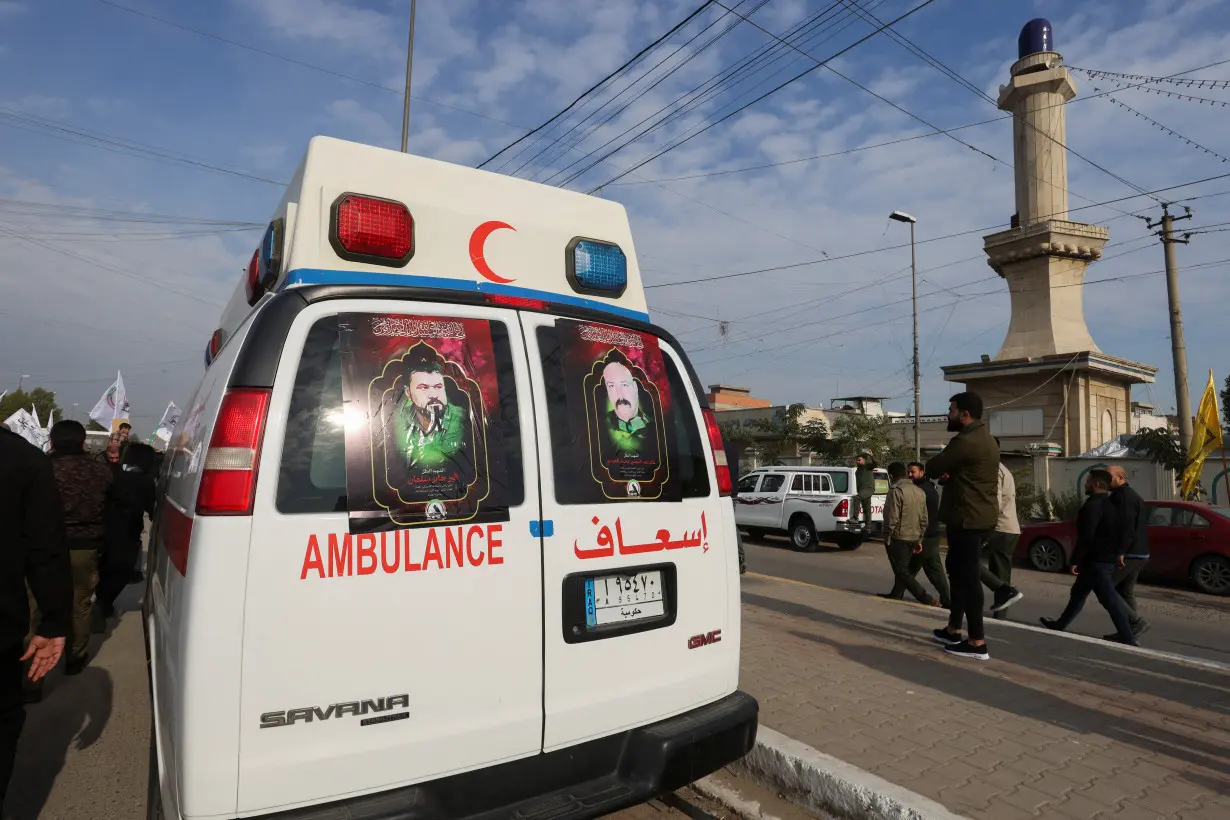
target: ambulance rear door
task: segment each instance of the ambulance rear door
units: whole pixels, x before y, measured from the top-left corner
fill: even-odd
[[[394,788],[537,754],[542,738],[542,590],[540,538],[530,534],[539,506],[530,381],[517,313],[486,306],[380,299],[333,299],[308,303],[289,324],[270,403],[253,518],[243,644],[239,811],[265,812]],[[289,291],[278,299],[302,298]]]
[[[719,494],[716,468],[699,397],[679,351],[647,326],[624,327],[616,317],[609,323],[522,312],[533,383],[542,482],[544,622],[544,751],[549,751],[649,723],[701,706],[735,690],[738,673],[738,601],[737,546],[731,500]]]

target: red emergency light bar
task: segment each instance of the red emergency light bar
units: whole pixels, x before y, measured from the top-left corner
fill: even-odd
[[[346,260],[392,267],[404,267],[414,255],[414,221],[407,207],[402,203],[387,199],[346,192],[338,197],[331,206],[330,242],[338,256]]]

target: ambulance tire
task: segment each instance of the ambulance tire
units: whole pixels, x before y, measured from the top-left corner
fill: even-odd
[[[792,545],[798,550],[808,552],[815,552],[819,546],[813,524],[809,516],[800,513],[795,515],[790,522],[790,537]]]
[[[156,742],[153,723],[151,720],[150,735],[150,742],[149,767],[147,791],[147,820],[165,820],[159,783]]]

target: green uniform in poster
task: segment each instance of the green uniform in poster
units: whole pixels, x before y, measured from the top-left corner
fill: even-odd
[[[645,453],[656,456],[656,441],[651,419],[642,411],[638,411],[634,417],[626,421],[617,415],[614,409],[608,411],[606,419],[608,436],[615,449],[622,454],[640,454]]]
[[[454,404],[445,405],[436,421],[429,421],[427,430],[420,422],[421,411],[411,401],[405,401],[395,411],[394,424],[395,440],[399,451],[405,459],[406,465],[412,469],[420,467],[432,468],[451,462],[465,446],[466,440],[465,416],[461,407]]]

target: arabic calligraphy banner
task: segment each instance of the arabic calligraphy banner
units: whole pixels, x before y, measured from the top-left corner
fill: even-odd
[[[593,500],[681,500],[680,488],[671,473],[675,445],[674,436],[668,434],[665,422],[671,409],[671,395],[662,352],[655,336],[617,327],[573,321],[557,322],[564,351],[564,368],[574,445],[579,463],[588,463]]]
[[[346,440],[347,503],[351,532],[367,532],[393,527],[508,521],[508,502],[502,496],[506,481],[491,478],[505,475],[504,447],[496,434],[500,421],[499,389],[490,324],[484,320],[402,315],[342,314],[338,318],[342,358],[342,386]]]

